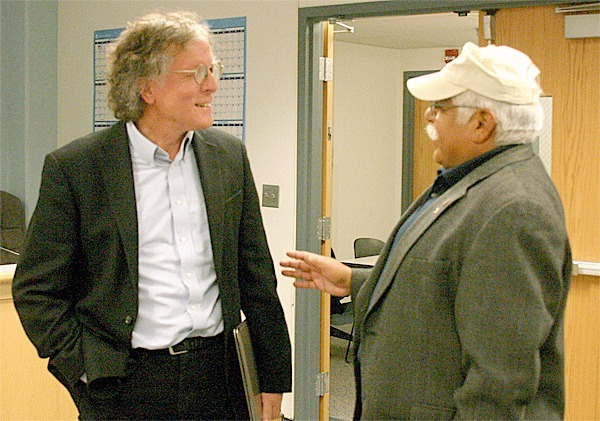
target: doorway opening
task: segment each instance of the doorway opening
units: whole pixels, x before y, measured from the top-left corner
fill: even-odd
[[[322,151],[323,105],[323,82],[319,80],[319,60],[324,42],[322,23],[333,19],[345,21],[369,17],[388,16],[428,15],[436,13],[485,10],[546,4],[554,4],[550,1],[466,1],[440,1],[434,2],[375,2],[304,8],[299,9],[298,143],[297,248],[319,253],[322,239],[317,228],[321,219],[322,191],[322,170],[324,165]],[[295,384],[294,407],[295,419],[328,419],[330,415],[319,410],[320,394],[328,394],[328,387],[322,387],[325,381],[321,371],[320,353],[324,352],[320,344],[321,332],[321,317],[329,317],[320,313],[320,294],[314,291],[300,290],[296,292]],[[362,77],[368,77],[370,68],[362,66]],[[445,28],[438,28],[438,38],[444,38]],[[403,209],[407,200],[404,193],[400,193]],[[334,138],[340,138],[337,127],[334,132]],[[332,235],[335,243],[335,230]],[[407,169],[401,168],[403,174]]]

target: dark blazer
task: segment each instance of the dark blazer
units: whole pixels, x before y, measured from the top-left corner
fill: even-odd
[[[561,201],[540,160],[528,144],[507,149],[475,169],[442,195],[408,228],[392,253],[391,244],[400,225],[427,198],[429,191],[425,192],[405,214],[391,235],[372,272],[353,270],[353,298],[356,325],[354,330],[360,359],[356,361],[357,383],[357,417],[364,419],[502,419],[562,419],[564,409],[563,316],[571,275],[571,257]],[[373,292],[378,279],[381,284],[374,297]]]
[[[138,310],[138,230],[132,166],[125,123],[119,123],[108,129],[83,137],[49,154],[45,161],[39,199],[29,226],[25,246],[16,270],[13,287],[14,302],[26,332],[42,358],[49,357],[49,369],[69,390],[85,371],[90,384],[101,378],[123,376],[131,348],[131,337]],[[206,204],[216,273],[221,299],[230,369],[229,375],[239,379],[232,330],[241,320],[240,309],[244,312],[250,326],[259,371],[261,390],[265,392],[287,392],[291,390],[291,346],[282,308],[276,292],[276,277],[262,222],[257,194],[244,146],[238,139],[214,128],[195,132],[193,142]]]

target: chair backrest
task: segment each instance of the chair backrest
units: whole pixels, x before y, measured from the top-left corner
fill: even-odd
[[[0,244],[3,248],[7,248],[13,252],[20,252],[20,248],[24,238],[25,226],[25,213],[22,201],[17,197],[4,191],[0,191]],[[16,263],[16,255],[3,249],[0,254],[0,264],[12,263]]]
[[[373,238],[365,238],[358,238],[354,240],[354,257],[357,258],[378,255],[381,251],[385,243],[379,239]]]

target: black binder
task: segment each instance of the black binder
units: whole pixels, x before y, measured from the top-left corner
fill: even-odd
[[[251,421],[260,421],[262,413],[262,402],[257,369],[253,352],[249,329],[246,320],[234,328],[234,335],[239,363],[242,375],[248,409]]]

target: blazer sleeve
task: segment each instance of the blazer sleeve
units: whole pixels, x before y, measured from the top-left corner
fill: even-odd
[[[570,278],[570,251],[562,219],[557,212],[549,211],[551,207],[529,200],[518,200],[504,205],[479,225],[478,230],[464,257],[457,287],[455,307],[456,324],[463,354],[464,384],[454,392],[458,417],[462,419],[520,419],[524,417],[526,405],[541,391],[556,390],[556,399],[560,401],[563,377],[562,356],[562,319]]]
[[[45,159],[38,202],[29,225],[25,242],[15,275],[12,290],[15,305],[26,333],[42,358],[50,358],[49,369],[60,381],[73,383],[84,371],[80,347],[81,327],[74,314],[76,296],[72,282],[77,259],[77,212],[65,177],[53,155],[49,154]]]
[[[360,289],[366,280],[370,275],[373,269],[357,268],[353,268],[351,278],[351,296],[356,297]]]
[[[277,292],[277,282],[272,258],[269,250],[261,216],[258,196],[246,153],[244,148],[243,159],[244,172],[243,203],[238,248],[239,252],[238,267],[242,309],[248,320],[258,369],[261,392],[282,393],[291,391],[292,382],[291,359],[291,344],[283,311]]]

